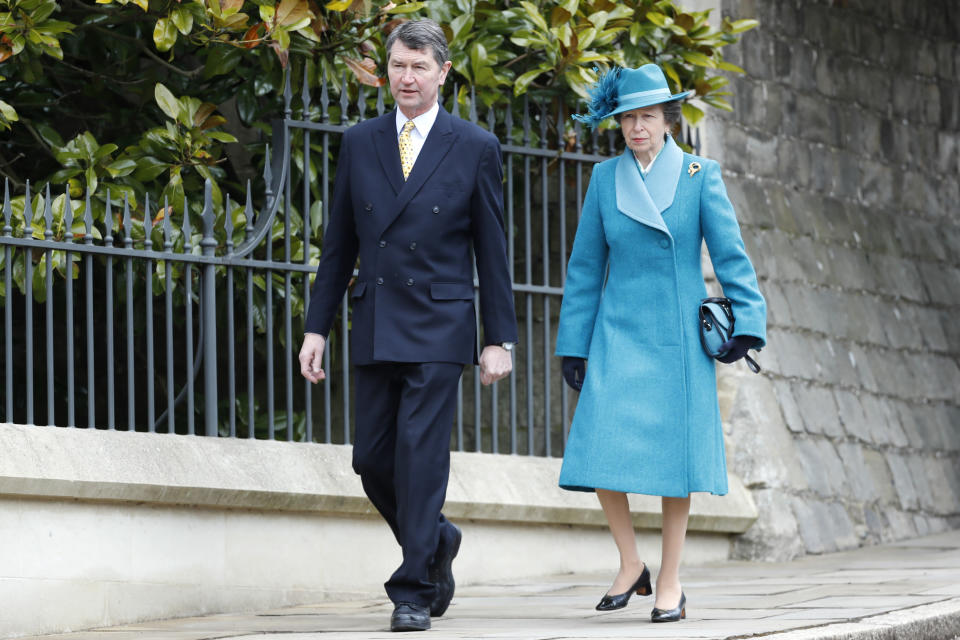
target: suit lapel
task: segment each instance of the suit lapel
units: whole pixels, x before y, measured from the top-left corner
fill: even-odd
[[[397,197],[387,215],[381,221],[379,235],[390,226],[406,205],[432,175],[453,146],[458,136],[453,132],[452,117],[441,106],[434,124],[429,133],[409,175],[407,181],[403,181],[396,133],[394,126],[390,150],[377,149],[382,161],[391,154],[396,158],[392,162],[399,180],[399,188],[394,181],[389,167],[383,167],[398,193]],[[386,145],[386,141],[381,141],[381,145]]]
[[[374,136],[374,147],[384,172],[395,193],[399,193],[404,185],[400,158],[399,154],[398,135],[396,131],[396,112],[395,110],[381,118],[380,126]]]

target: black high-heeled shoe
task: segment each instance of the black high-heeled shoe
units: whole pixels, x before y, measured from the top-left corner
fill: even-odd
[[[651,621],[655,623],[666,622],[675,622],[685,618],[685,605],[686,599],[684,593],[681,591],[681,600],[676,608],[667,610],[654,608],[651,613]]]
[[[629,600],[634,593],[645,596],[653,594],[649,571],[645,564],[643,571],[640,576],[630,589],[623,593],[615,595],[605,594],[596,607],[597,611],[610,611],[620,609],[626,606]]]

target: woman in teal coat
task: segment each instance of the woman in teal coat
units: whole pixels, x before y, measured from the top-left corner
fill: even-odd
[[[765,344],[766,307],[716,162],[683,152],[668,133],[680,118],[680,101],[690,93],[671,94],[661,68],[650,63],[637,69],[615,69],[601,76],[593,90],[588,116],[575,116],[593,126],[612,116],[618,119],[627,147],[625,154],[594,166],[569,262],[560,317],[556,355],[563,356],[564,379],[580,393],[560,474],[560,486],[568,490],[596,491],[620,554],[620,572],[597,608],[605,611],[624,607],[632,594],[651,595],[650,573],[638,556],[626,493],[662,496],[663,524],[662,556],[652,621],[675,621],[685,616],[685,599],[679,579],[679,564],[688,518],[691,492],[727,493],[727,479],[723,438],[717,398],[714,360],[704,353],[699,340],[698,306],[707,294],[701,269],[701,244],[705,239],[723,294],[732,300],[736,328],[722,361],[731,363]]]

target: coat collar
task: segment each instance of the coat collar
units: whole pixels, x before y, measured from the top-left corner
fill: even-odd
[[[628,148],[617,162],[615,176],[617,207],[624,214],[641,223],[661,230],[670,234],[661,214],[672,204],[682,169],[683,153],[671,137],[669,137],[646,179],[642,177],[632,152]]]

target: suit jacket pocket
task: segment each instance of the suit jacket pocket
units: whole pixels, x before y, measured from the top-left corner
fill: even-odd
[[[350,295],[353,299],[362,297],[365,291],[366,287],[366,282],[359,282],[355,284],[355,285]]]
[[[472,283],[455,283],[433,282],[430,287],[431,297],[434,300],[473,300],[474,295],[474,291]]]

